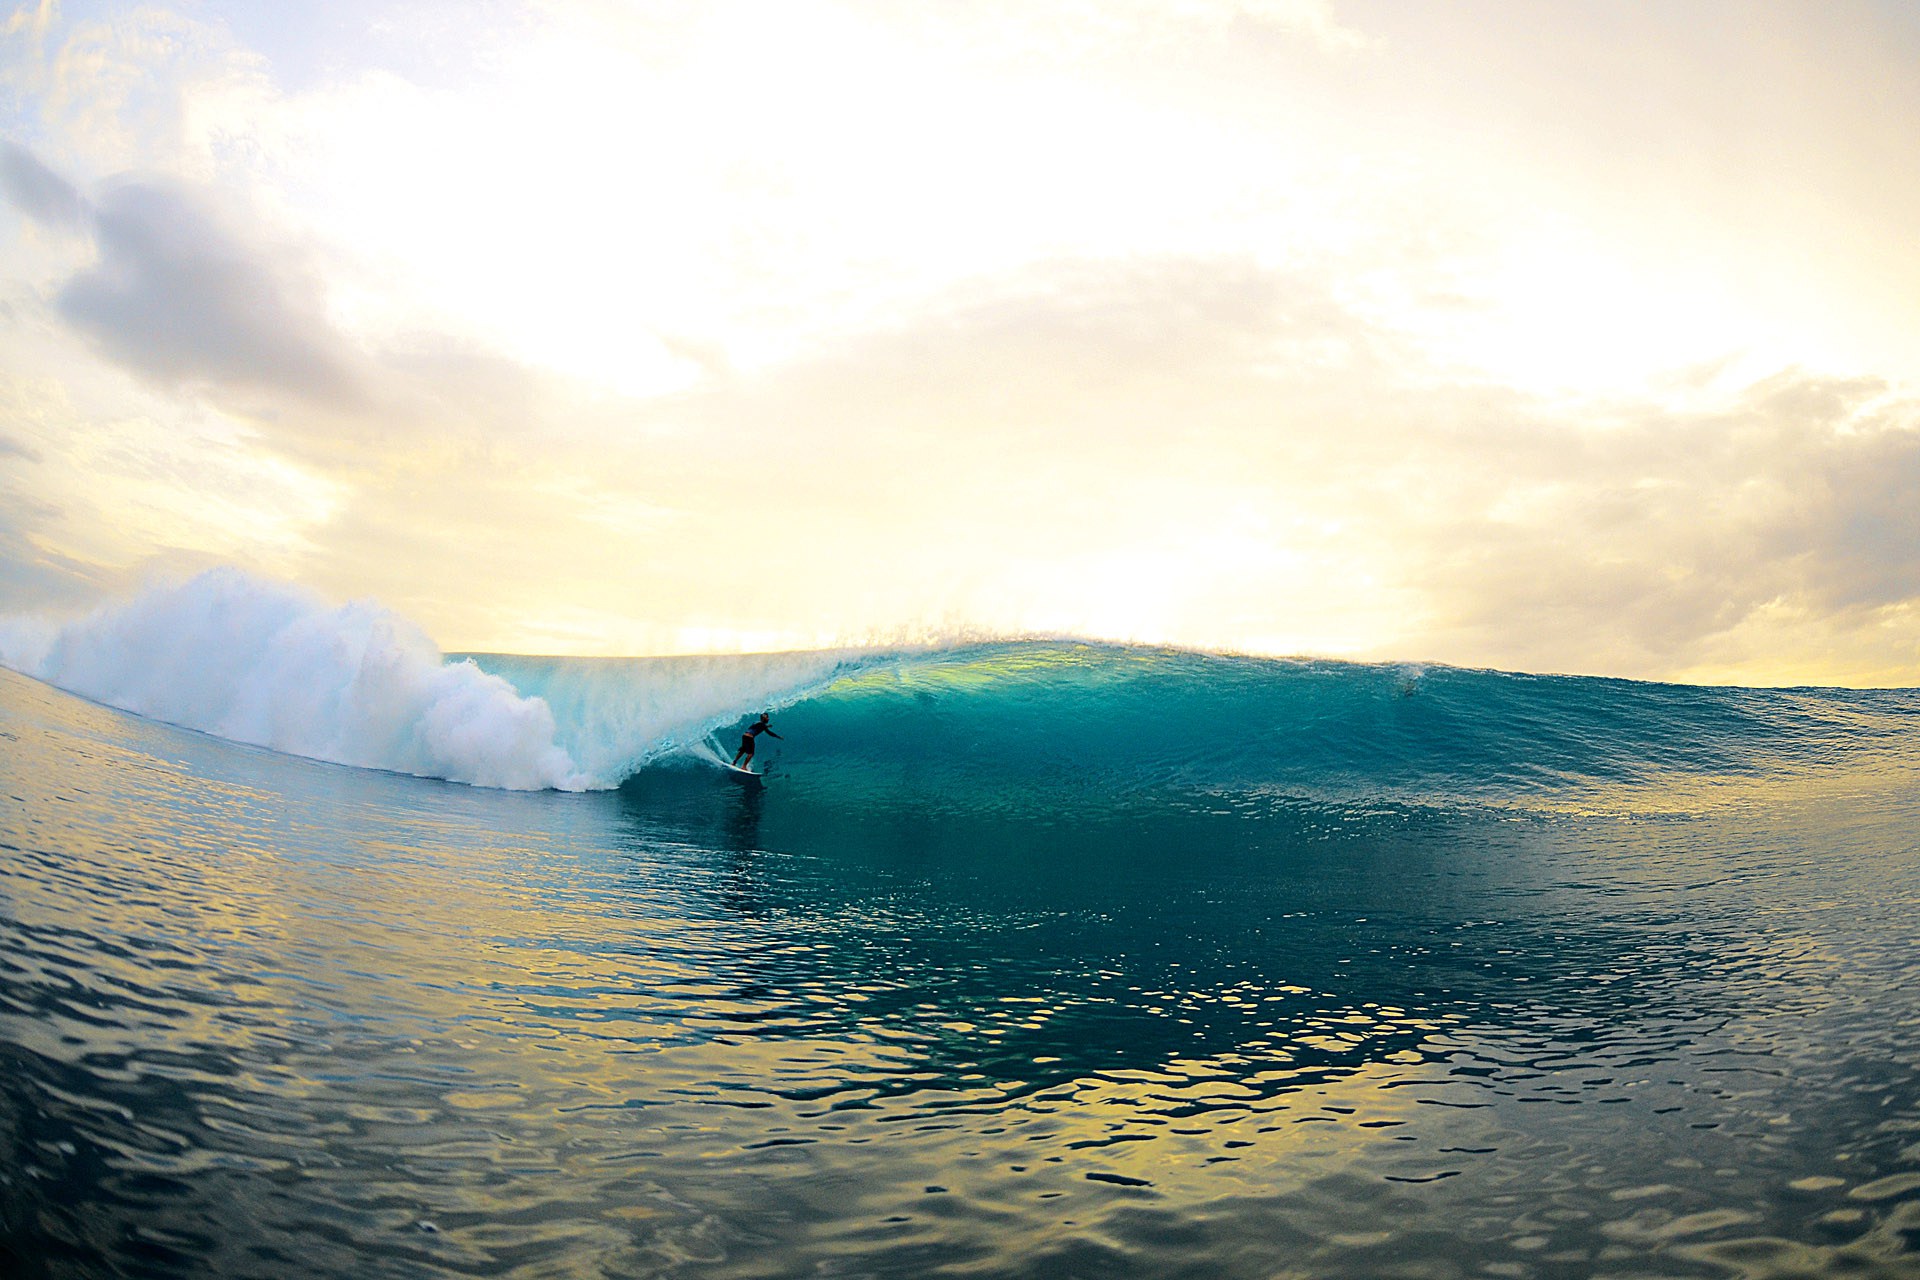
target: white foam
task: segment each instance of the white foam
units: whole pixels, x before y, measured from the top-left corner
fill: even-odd
[[[448,662],[419,627],[372,601],[334,607],[303,589],[220,568],[178,584],[161,585],[62,625],[15,619],[0,629],[0,663],[96,701],[181,726],[306,757],[499,788],[579,790],[613,784],[587,776],[558,743],[551,708],[467,661]]]

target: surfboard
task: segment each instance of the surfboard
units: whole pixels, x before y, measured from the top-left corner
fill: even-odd
[[[750,769],[736,766],[728,762],[722,762],[722,766],[730,774],[743,781],[750,780],[754,783],[762,783],[763,775]]]

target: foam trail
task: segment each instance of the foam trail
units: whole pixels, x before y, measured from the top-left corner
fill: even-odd
[[[521,696],[510,684],[467,661],[449,663],[418,626],[370,601],[334,607],[301,589],[218,568],[178,584],[165,585],[52,629],[16,620],[0,634],[0,663],[110,706],[234,740],[321,760],[500,788],[583,790],[594,784],[556,741],[554,716],[544,700]]]

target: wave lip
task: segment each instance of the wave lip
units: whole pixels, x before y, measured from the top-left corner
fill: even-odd
[[[36,636],[21,630],[0,638],[0,662],[68,691],[137,714],[229,739],[319,760],[498,788],[584,790],[595,784],[558,743],[552,709],[468,661],[448,662],[418,626],[370,601],[334,607],[304,590],[224,567],[142,593]]]

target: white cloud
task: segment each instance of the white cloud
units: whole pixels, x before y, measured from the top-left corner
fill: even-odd
[[[91,224],[100,257],[66,282],[55,299],[61,316],[88,334],[116,362],[156,378],[280,389],[334,404],[354,405],[363,399],[354,370],[355,354],[327,322],[319,286],[287,259],[247,240],[204,194],[173,182],[124,179],[106,185],[93,206]]]
[[[60,229],[77,231],[83,228],[87,208],[78,191],[67,181],[44,164],[28,150],[14,143],[0,141],[0,191],[30,217]]]

